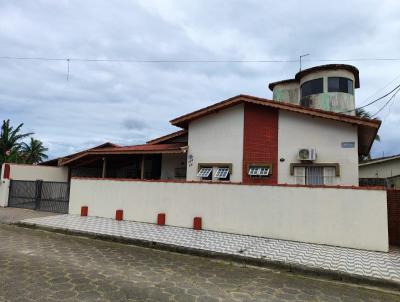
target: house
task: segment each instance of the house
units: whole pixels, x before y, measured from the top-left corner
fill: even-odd
[[[272,83],[268,86],[273,92],[273,100],[246,95],[239,95],[178,117],[170,121],[177,131],[136,146],[121,146],[108,143],[44,163],[47,169],[63,170],[63,175],[69,174],[63,184],[70,188],[64,201],[71,215],[93,216],[142,222],[255,236],[388,252],[390,242],[398,240],[396,213],[391,205],[398,201],[397,191],[387,191],[381,187],[359,187],[358,157],[369,153],[381,123],[379,120],[355,117],[355,91],[359,86],[359,73],[355,66],[332,64],[315,67],[298,72],[292,79]],[[0,189],[5,206],[19,200],[21,190],[17,189],[18,168],[6,164],[10,167],[0,180],[5,183]],[[34,203],[41,195],[32,190]],[[8,183],[11,189],[7,199]],[[61,203],[58,197],[52,203]]]
[[[270,83],[269,87],[273,92],[273,100],[246,95],[239,95],[171,120],[171,124],[179,128],[176,132],[152,140],[143,145],[127,146],[119,146],[108,143],[74,154],[44,163],[44,164],[68,167],[71,176],[110,178],[153,179],[170,180],[216,182],[230,182],[248,184],[270,184],[326,185],[359,186],[358,157],[369,153],[373,142],[381,123],[379,120],[360,118],[354,115],[355,103],[354,90],[360,87],[359,72],[354,66],[341,64],[331,64],[314,67],[298,72],[293,79]]]
[[[359,164],[359,168],[360,186],[373,186],[380,185],[385,186],[388,188],[400,188],[400,154],[395,155],[377,158],[365,161]]]

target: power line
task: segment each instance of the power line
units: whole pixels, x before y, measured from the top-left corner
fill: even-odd
[[[0,60],[21,60],[44,61],[65,61],[88,62],[120,62],[143,63],[295,63],[299,62],[299,59],[258,59],[250,60],[228,59],[132,59],[128,58],[124,59],[117,58],[113,59],[81,58],[73,58],[51,57],[27,57],[5,56],[0,56]],[[340,62],[363,61],[400,61],[400,58],[354,58],[350,59],[315,59],[303,60],[303,62]]]
[[[389,92],[382,96],[370,102],[365,105],[358,107],[354,109],[349,110],[340,112],[338,113],[346,113],[358,110],[359,109],[361,109],[371,105],[386,97],[392,93],[397,89],[400,88],[400,84],[397,86]],[[398,92],[397,90],[396,93]]]
[[[178,59],[124,59],[106,59],[84,58],[60,58],[38,57],[18,57],[4,56],[0,56],[0,59],[7,60],[21,60],[44,61],[65,61],[88,62],[121,62],[144,63],[285,63],[298,62],[298,59],[288,60],[240,60],[224,59],[220,60],[202,59],[190,59],[186,60]]]
[[[400,90],[400,88],[396,90],[396,91],[389,99],[378,111],[374,113],[371,117],[372,118],[378,114],[393,100],[394,100],[397,94]]]
[[[377,90],[372,94],[364,100],[365,102],[363,103],[365,103],[370,100],[374,96],[388,87],[398,79],[400,78],[400,74],[399,74],[389,82],[382,87]],[[361,106],[363,105],[362,103]]]

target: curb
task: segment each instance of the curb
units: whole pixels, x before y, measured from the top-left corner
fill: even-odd
[[[239,264],[249,265],[266,268],[278,269],[293,273],[297,273],[310,276],[322,277],[336,281],[349,282],[358,285],[371,286],[389,289],[391,290],[400,291],[400,283],[393,281],[348,273],[297,264],[293,264],[281,261],[277,261],[265,259],[259,259],[211,251],[168,244],[140,239],[135,239],[117,236],[66,229],[42,226],[35,224],[20,222],[9,223],[15,226],[52,232],[62,234],[86,237],[87,238],[120,243],[178,253],[198,256],[232,262]]]

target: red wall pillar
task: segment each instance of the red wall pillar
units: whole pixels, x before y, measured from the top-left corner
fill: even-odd
[[[4,168],[3,177],[5,179],[10,179],[10,165],[8,164],[4,164]]]
[[[244,129],[243,152],[243,183],[252,183],[277,184],[278,176],[278,128],[279,110],[277,109],[264,107],[259,105],[245,103],[244,108]],[[253,164],[271,164],[272,168],[271,175],[264,178],[251,178],[248,174],[248,166]]]

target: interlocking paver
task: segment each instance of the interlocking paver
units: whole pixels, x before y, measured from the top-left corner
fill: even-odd
[[[388,253],[361,250],[297,242],[225,233],[209,231],[196,231],[192,229],[168,226],[160,226],[152,224],[129,221],[118,221],[111,219],[96,217],[82,217],[74,215],[61,215],[55,216],[28,219],[23,221],[25,223],[60,229],[70,230],[95,234],[102,234],[130,239],[136,239],[195,249],[251,258],[283,262],[289,264],[306,266],[307,267],[350,274],[358,276],[381,279],[400,283],[400,249],[393,249]]]
[[[0,224],[0,301],[66,301],[186,301],[204,302],[223,301],[400,301],[400,296],[393,292],[381,291],[329,281],[308,278],[275,270],[240,266],[204,258],[97,240]]]

